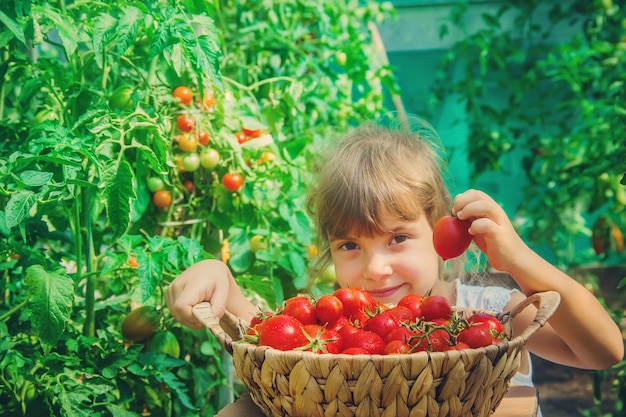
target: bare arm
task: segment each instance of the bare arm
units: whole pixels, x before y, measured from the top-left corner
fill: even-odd
[[[168,308],[176,320],[193,329],[200,329],[205,327],[192,315],[192,307],[201,302],[206,301],[210,302],[217,317],[222,317],[225,310],[227,310],[248,323],[257,310],[241,291],[234,279],[229,269],[223,262],[216,260],[204,260],[193,265],[182,273],[169,285],[166,298]]]
[[[515,280],[526,295],[549,290],[558,291],[561,296],[561,303],[547,325],[530,339],[527,346],[530,351],[553,362],[586,369],[602,369],[610,367],[622,359],[624,355],[624,341],[620,330],[600,303],[585,287],[549,263],[528,247],[517,234],[503,209],[490,197],[481,191],[470,190],[455,197],[454,208],[460,219],[474,219],[469,231],[474,237],[474,241],[487,256],[491,265],[498,270],[509,273]],[[514,326],[527,325],[533,317],[533,309],[528,309],[515,320]]]

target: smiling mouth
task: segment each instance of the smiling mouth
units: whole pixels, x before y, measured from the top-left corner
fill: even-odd
[[[402,286],[400,285],[398,286],[385,288],[381,289],[373,290],[368,290],[369,293],[373,296],[377,298],[386,298],[391,296],[397,292],[397,290]]]

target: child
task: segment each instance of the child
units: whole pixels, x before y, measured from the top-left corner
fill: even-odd
[[[561,303],[549,322],[527,342],[526,348],[538,356],[563,365],[588,369],[606,369],[621,360],[624,352],[624,342],[619,328],[592,294],[580,284],[544,260],[522,241],[502,208],[482,191],[472,190],[461,193],[452,201],[442,178],[438,155],[432,144],[437,135],[425,124],[419,134],[373,125],[366,125],[354,130],[337,144],[320,166],[317,185],[309,195],[308,206],[316,220],[322,268],[333,261],[339,286],[364,288],[382,303],[397,303],[402,296],[413,293],[443,295],[454,305],[501,312],[511,308],[533,293],[551,290],[561,293]],[[191,328],[198,329],[203,327],[191,313],[192,305],[209,300],[219,318],[226,309],[247,322],[258,310],[242,293],[226,265],[216,260],[206,260],[194,265],[185,271],[170,284],[167,295],[168,308],[177,320]],[[517,283],[521,291],[500,287],[469,286],[461,282],[462,271],[452,281],[444,279],[444,264],[435,251],[433,244],[433,224],[451,211],[461,219],[471,219],[470,233],[476,245],[485,255],[493,268],[508,273]],[[536,307],[529,306],[513,320],[513,330],[518,333],[529,325],[536,315]],[[532,385],[530,361],[526,354],[519,372],[510,383],[519,385]]]

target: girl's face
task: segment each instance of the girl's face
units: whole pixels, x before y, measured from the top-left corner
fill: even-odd
[[[366,290],[382,303],[396,303],[405,295],[413,293],[423,295],[433,288],[438,279],[439,261],[432,242],[432,229],[424,214],[414,221],[405,221],[386,215],[381,216],[383,226],[379,229],[389,231],[372,237],[359,235],[355,230],[348,236],[331,237],[330,248],[338,282],[343,287],[358,287]]]

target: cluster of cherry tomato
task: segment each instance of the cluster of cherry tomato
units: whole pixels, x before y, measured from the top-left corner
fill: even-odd
[[[194,97],[190,88],[185,86],[178,86],[173,90],[172,95],[176,102],[180,104],[181,109],[175,117],[174,146],[173,150],[176,163],[181,174],[192,173],[202,168],[209,170],[215,170],[221,162],[221,156],[218,150],[210,146],[211,140],[210,130],[203,121],[207,112],[211,111],[215,103],[215,97],[211,94],[207,94],[194,104]],[[172,202],[172,196],[171,191],[167,189],[162,179],[156,176],[148,178],[148,188],[152,194],[153,204],[158,208],[167,208]],[[226,190],[235,193],[243,188],[244,178],[241,173],[228,171],[221,176],[220,181]],[[243,129],[233,134],[241,145],[251,139],[262,137],[266,132],[260,129]],[[182,184],[189,194],[194,193],[195,183],[191,177],[182,177]],[[259,163],[268,162],[276,157],[269,151],[264,153]]]
[[[376,301],[366,291],[356,288],[343,288],[315,299],[301,295],[290,298],[276,311],[259,313],[252,320],[244,341],[281,350],[311,351],[315,353],[369,354],[409,354],[423,351],[434,352],[484,347],[498,342],[506,337],[502,324],[495,316],[484,312],[476,312],[465,318],[453,308],[445,297],[436,295],[422,296],[413,294],[403,297],[396,306],[387,306]]]

